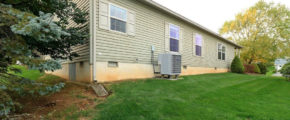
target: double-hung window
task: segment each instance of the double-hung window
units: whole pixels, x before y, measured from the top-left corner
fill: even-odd
[[[170,51],[177,52],[179,52],[179,43],[180,35],[179,37],[180,31],[180,27],[176,26],[177,25],[170,24],[169,28],[170,26]]]
[[[219,43],[218,44],[218,59],[221,60],[225,60],[226,50],[226,48],[223,44]]]
[[[127,15],[127,10],[124,9],[111,4],[110,5],[110,29],[116,31],[126,33]]]
[[[197,34],[196,33],[195,40],[195,54],[198,56],[202,56],[202,46],[203,40],[201,35]]]

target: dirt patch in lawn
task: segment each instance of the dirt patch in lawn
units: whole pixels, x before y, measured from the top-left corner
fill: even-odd
[[[23,100],[23,103],[26,103],[23,108],[22,113],[26,113],[31,114],[32,119],[43,119],[41,118],[50,119],[63,119],[69,116],[76,114],[76,117],[85,117],[83,118],[89,117],[88,112],[90,110],[105,99],[106,98],[98,98],[92,89],[89,87],[68,82],[66,85],[64,89],[63,89],[59,92],[52,95],[40,98],[36,100]]]

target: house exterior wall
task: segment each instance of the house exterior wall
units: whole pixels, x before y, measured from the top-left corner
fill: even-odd
[[[188,68],[182,70],[182,75],[208,73],[227,72],[231,62],[235,54],[235,46],[220,39],[192,25],[174,17],[152,7],[135,0],[107,0],[108,2],[126,9],[135,12],[135,35],[133,36],[109,30],[105,30],[99,27],[97,26],[96,36],[96,49],[97,55],[96,59],[97,65],[97,80],[102,82],[129,79],[140,78],[153,77],[153,67],[151,64],[151,46],[155,46],[154,61],[157,61],[158,54],[166,52],[165,49],[165,23],[171,23],[180,26],[182,29],[182,61],[182,65]],[[195,56],[193,39],[196,33],[202,35],[204,42],[203,57]],[[217,44],[222,42],[226,47],[226,61],[218,60]],[[113,68],[107,68],[108,61],[113,61],[118,62],[123,67]],[[96,2],[97,9],[96,13],[99,17],[99,2]],[[99,24],[99,18],[97,17],[96,24],[98,26]],[[148,66],[148,69],[152,69],[150,73],[144,66]],[[142,77],[141,73],[144,68],[143,77]],[[106,76],[115,76],[113,77],[104,77]],[[139,74],[135,78],[135,74]],[[131,65],[136,66],[132,68]],[[139,70],[134,69],[137,67]],[[130,71],[130,73],[126,72]]]
[[[235,46],[201,29],[175,17],[136,0],[103,0],[126,9],[135,13],[135,35],[124,34],[109,30],[102,29],[99,25],[99,4],[100,0],[96,0],[95,5],[96,9],[95,13],[96,17],[95,23],[96,29],[91,35],[95,34],[94,44],[96,55],[94,63],[96,64],[96,76],[95,80],[99,82],[107,82],[131,79],[135,79],[150,78],[154,77],[154,73],[153,66],[151,62],[152,57],[151,48],[153,45],[155,49],[153,58],[155,63],[157,62],[158,54],[166,52],[165,31],[166,24],[169,23],[180,26],[182,30],[181,50],[182,58],[182,66],[183,66],[181,75],[188,75],[210,73],[214,73],[227,72],[231,62],[235,54]],[[78,81],[85,81],[90,82],[91,71],[92,71],[89,64],[90,56],[92,56],[92,50],[91,52],[89,40],[86,44],[74,47],[74,51],[78,53],[81,57],[76,58],[72,61],[64,62],[63,69],[52,73],[68,79],[69,63],[76,63],[76,76]],[[197,56],[195,55],[194,36],[196,34],[202,35],[204,42],[203,41],[202,57]],[[226,60],[218,60],[217,44],[222,42],[226,47]],[[89,0],[74,0],[80,8],[87,10],[89,9]],[[108,61],[118,62],[118,67],[108,67]]]

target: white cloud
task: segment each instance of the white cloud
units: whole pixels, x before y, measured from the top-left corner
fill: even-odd
[[[216,32],[220,29],[225,21],[234,19],[235,15],[240,12],[241,12],[254,5],[259,0],[153,0],[160,4],[184,16],[192,20],[213,31]],[[275,0],[274,3],[280,3],[284,4],[289,8],[290,4],[290,0]],[[267,2],[272,2],[272,0],[264,0]]]

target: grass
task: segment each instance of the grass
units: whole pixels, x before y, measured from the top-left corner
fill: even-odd
[[[275,67],[273,66],[269,66],[271,67],[267,67],[267,71],[266,76],[272,76],[275,72]]]
[[[53,76],[45,76],[45,78],[40,78],[45,75],[45,74],[37,70],[29,70],[26,66],[16,65],[11,65],[13,66],[9,66],[15,68],[22,70],[21,71],[20,73],[16,73],[12,71],[8,71],[8,73],[16,75],[22,77],[27,78],[33,80],[48,79],[49,79]],[[3,85],[5,85],[10,84],[9,79],[5,78],[0,76],[0,86]],[[56,78],[55,80],[57,80]]]
[[[290,93],[290,83],[279,77],[255,76],[227,73],[222,74],[211,74],[191,76],[185,76],[182,80],[174,81],[152,79],[136,81],[130,81],[112,84],[110,87],[114,94],[107,98],[106,101],[96,106],[95,109],[94,119],[107,120],[157,120],[161,119],[172,120],[242,120],[290,120]]]
[[[283,77],[270,77],[274,69],[270,69],[266,76],[254,76],[229,73],[217,74],[210,74],[190,76],[184,76],[182,80],[174,81],[152,79],[133,81],[128,81],[110,84],[109,88],[114,93],[104,101],[97,99],[93,100],[92,97],[88,97],[87,91],[71,93],[75,88],[57,96],[65,96],[64,101],[71,97],[71,101],[79,100],[80,102],[65,105],[63,109],[57,110],[53,110],[46,115],[45,118],[55,118],[71,120],[72,119],[90,119],[113,120],[157,120],[161,119],[174,120],[185,120],[189,119],[200,120],[279,120],[286,120],[290,118],[290,93],[290,82],[285,81]],[[45,75],[39,71],[29,70],[22,66],[16,66],[23,70],[22,74],[17,75],[35,80],[52,83],[56,82],[61,78],[51,75]],[[61,99],[58,97],[52,96],[53,98]],[[56,105],[64,105],[65,102]],[[94,107],[87,107],[89,106],[96,106]]]
[[[45,74],[43,73],[38,70],[30,70],[26,68],[28,67],[19,65],[12,65],[14,66],[10,66],[21,70],[21,73],[17,73],[10,71],[8,72],[25,78],[27,78],[33,80],[37,80],[42,76]]]

